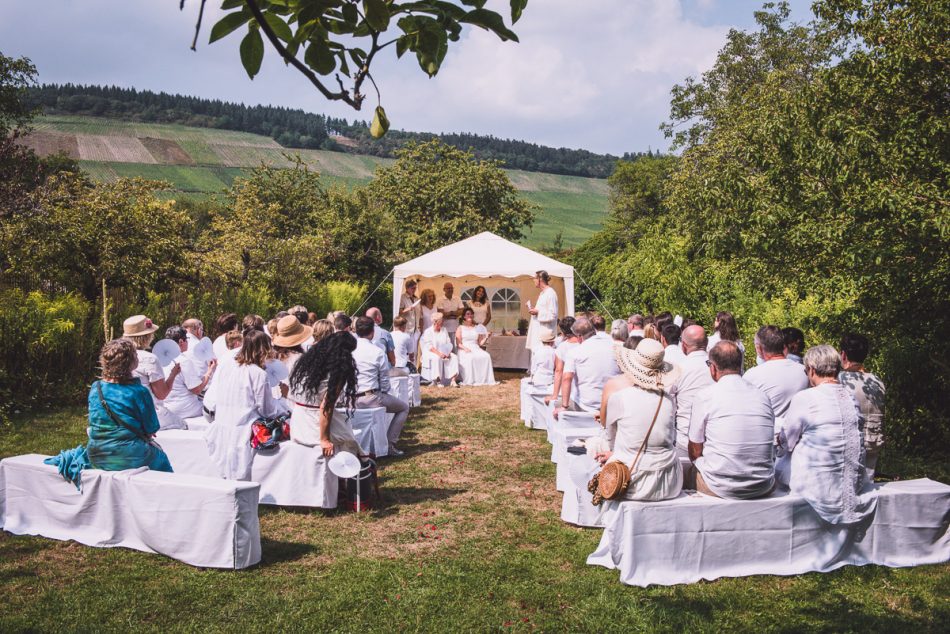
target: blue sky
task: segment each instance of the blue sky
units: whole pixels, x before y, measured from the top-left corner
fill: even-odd
[[[763,4],[756,0],[532,0],[515,29],[522,43],[505,43],[480,30],[467,30],[449,53],[437,78],[427,79],[410,55],[396,61],[394,53],[377,59],[374,73],[393,127],[430,132],[471,132],[615,154],[668,147],[658,126],[668,116],[670,87],[689,76],[697,76],[711,65],[730,28],[748,29],[754,27],[753,12]],[[251,82],[240,65],[237,51],[241,35],[236,33],[210,46],[206,42],[210,27],[221,12],[211,0],[197,53],[189,50],[199,1],[188,0],[180,13],[177,0],[36,0],[0,0],[0,53],[28,57],[37,65],[40,82],[110,84],[254,104],[274,104],[344,117],[370,119],[372,106],[359,113],[343,105],[327,103],[303,77],[285,65],[268,49],[261,74]],[[793,19],[810,20],[810,0],[791,0]],[[490,0],[489,5],[503,11],[508,1]]]

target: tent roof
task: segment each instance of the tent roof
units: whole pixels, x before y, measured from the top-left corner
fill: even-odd
[[[478,277],[501,276],[505,277],[532,276],[539,270],[545,270],[552,276],[573,279],[574,271],[572,267],[507,240],[490,232],[484,232],[438,249],[396,266],[394,272],[396,277],[404,278],[413,275],[432,277],[442,275],[450,277],[474,276]]]

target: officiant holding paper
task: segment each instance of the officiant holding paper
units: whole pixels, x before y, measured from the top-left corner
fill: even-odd
[[[405,291],[400,298],[399,315],[406,319],[405,333],[411,338],[410,349],[415,353],[423,329],[421,327],[421,314],[420,299],[416,297],[417,283],[415,279],[409,279],[405,284]]]
[[[557,294],[550,285],[550,275],[542,269],[535,274],[534,283],[540,292],[534,307],[529,300],[527,304],[528,311],[531,316],[526,342],[526,347],[533,351],[536,347],[541,345],[541,333],[545,328],[556,332],[558,313],[558,301]]]

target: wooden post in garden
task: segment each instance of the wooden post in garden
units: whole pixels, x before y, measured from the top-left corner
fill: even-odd
[[[105,277],[102,280],[102,319],[104,334],[104,343],[111,340],[108,316],[108,306],[107,287]]]

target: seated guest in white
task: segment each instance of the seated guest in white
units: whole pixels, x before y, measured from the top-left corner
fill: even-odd
[[[696,490],[707,495],[732,499],[752,499],[768,495],[775,486],[774,463],[774,418],[770,401],[764,392],[752,385],[739,374],[742,356],[734,342],[720,341],[709,353],[709,374],[716,383],[700,392],[692,405],[688,450],[694,469]]]
[[[357,374],[354,353],[358,341],[347,333],[335,333],[322,339],[298,360],[290,377],[290,388],[288,397],[295,405],[290,423],[292,440],[299,444],[320,448],[325,457],[329,457],[342,450],[357,455],[362,455],[348,416],[356,406]]]
[[[666,323],[661,330],[661,342],[664,347],[665,361],[676,364],[682,363],[685,358],[680,346],[681,334],[680,327],[673,323]]]
[[[228,350],[225,337],[227,333],[235,330],[238,325],[238,316],[234,313],[226,313],[219,316],[215,323],[215,332],[216,336],[213,342],[213,350],[215,357],[219,359],[225,355]]]
[[[867,371],[863,365],[869,352],[869,343],[867,338],[860,334],[848,333],[841,339],[840,354],[843,368],[838,377],[842,385],[852,391],[864,421],[864,436],[866,452],[865,464],[869,478],[873,478],[879,454],[884,443],[883,426],[885,402],[885,386],[877,376]]]
[[[352,332],[352,319],[342,311],[336,311],[333,320],[334,332]]]
[[[531,358],[530,383],[536,387],[550,387],[554,382],[555,363],[556,357],[553,345],[555,338],[554,332],[547,328],[542,328],[540,332],[540,339],[541,345],[533,351]]]
[[[799,364],[803,364],[803,360],[802,356],[806,348],[805,343],[804,334],[800,329],[793,327],[787,327],[782,329],[786,347],[786,358]]]
[[[562,409],[570,409],[574,411],[599,412],[603,387],[609,379],[620,374],[620,370],[614,357],[614,344],[611,338],[601,331],[596,331],[594,318],[580,317],[575,320],[572,331],[583,340],[581,344],[572,350],[566,358],[562,380],[561,401],[555,409],[554,413],[555,419]],[[577,391],[571,389],[576,378]],[[599,318],[600,324],[604,323],[603,318]]]
[[[389,413],[394,415],[387,434],[390,455],[397,456],[404,454],[397,447],[409,410],[409,404],[390,394],[390,366],[382,351],[371,342],[376,324],[368,317],[360,317],[356,319],[355,332],[358,339],[356,348],[352,354],[356,364],[357,376],[356,408],[363,409],[382,407]]]
[[[603,403],[600,410],[602,423],[605,427],[606,449],[595,454],[595,458],[602,463],[620,461],[632,470],[630,483],[624,497],[629,500],[658,501],[677,497],[681,492],[683,481],[681,466],[674,450],[675,427],[674,402],[666,388],[676,381],[679,369],[663,360],[663,349],[659,341],[643,339],[636,349],[611,347],[622,374],[609,380],[603,390]]]
[[[781,329],[772,325],[760,328],[755,336],[756,355],[765,361],[748,370],[744,375],[747,381],[764,391],[770,399],[775,417],[781,417],[785,415],[792,397],[799,392],[808,388],[809,384],[802,365],[787,359],[785,353],[785,341]]]
[[[312,327],[312,345],[317,345],[321,340],[334,332],[333,323],[325,319],[317,319]]]
[[[469,307],[462,310],[462,320],[456,332],[456,345],[459,367],[460,384],[470,386],[495,385],[491,356],[481,347],[488,338],[488,330],[482,325],[476,324],[473,310]]]
[[[211,459],[222,477],[237,480],[250,480],[254,451],[250,446],[251,424],[259,418],[274,418],[287,412],[280,399],[275,398],[269,386],[264,366],[272,354],[270,339],[262,332],[251,330],[245,336],[241,350],[234,363],[224,363],[214,389],[214,401],[215,413],[214,422],[204,434]],[[284,396],[286,396],[286,386],[282,386]]]
[[[164,400],[166,408],[182,420],[202,416],[202,403],[199,397],[208,385],[216,367],[216,361],[212,360],[208,365],[208,369],[202,373],[201,368],[203,364],[194,358],[193,352],[188,349],[188,342],[186,331],[180,326],[172,326],[165,331],[165,338],[175,341],[179,346],[182,353],[175,361],[164,368],[166,375],[170,376],[176,364],[180,367],[180,371],[174,378],[171,389]]]
[[[709,350],[722,340],[735,342],[744,357],[745,351],[740,335],[735,317],[729,311],[721,311],[717,313],[714,323],[714,331],[709,337],[707,349]]]
[[[454,353],[452,343],[448,333],[443,326],[443,319],[441,313],[432,313],[432,326],[424,332],[420,343],[421,363],[421,378],[433,382],[438,387],[444,387],[447,381],[454,387],[458,387],[457,381],[459,369],[457,357]]]
[[[391,334],[394,346],[394,355],[395,361],[394,366],[391,372],[393,376],[407,376],[410,372],[410,368],[415,366],[415,337],[406,332],[408,322],[406,318],[401,316],[397,316],[392,323],[394,328]]]
[[[804,357],[804,363],[811,388],[798,393],[792,398],[779,439],[779,452],[788,452],[791,460],[776,471],[783,483],[787,482],[791,492],[804,498],[823,519],[832,524],[851,524],[861,520],[874,510],[876,498],[867,494],[870,483],[866,473],[863,422],[851,389],[840,384],[837,378],[841,369],[841,358],[831,346],[823,345],[808,349]]]
[[[705,331],[700,325],[691,325],[683,331],[680,342],[684,358],[680,365],[682,372],[674,387],[676,398],[676,423],[677,431],[676,444],[678,456],[688,457],[687,451],[691,412],[698,395],[705,389],[714,384],[707,365],[708,357],[706,348],[708,343]]]
[[[187,343],[188,349],[193,349],[200,341],[204,336],[203,323],[199,320],[195,318],[191,318],[186,320],[180,325],[186,330]],[[208,362],[196,360],[200,373],[203,374],[208,370]]]
[[[372,307],[366,311],[366,316],[374,320],[375,328],[372,343],[381,349],[389,362],[391,368],[395,366],[395,345],[390,332],[382,327],[383,319],[382,312],[377,307]]]
[[[581,340],[572,331],[575,320],[574,316],[566,316],[558,322],[558,327],[561,333],[561,341],[555,346],[555,360],[554,381],[552,385],[552,393],[545,397],[545,403],[558,402],[560,398],[565,360],[570,351],[580,344]]]
[[[261,332],[266,332],[266,322],[260,315],[252,314],[244,315],[241,325],[241,332],[245,333],[250,330],[257,330]]]
[[[644,317],[640,314],[633,314],[629,316],[627,323],[628,325],[628,336],[635,336],[644,337]]]
[[[625,343],[629,336],[629,332],[626,320],[617,319],[612,322],[610,335],[615,344],[616,345],[621,346]]]
[[[123,338],[132,342],[136,349],[138,364],[133,374],[151,393],[161,429],[183,429],[187,427],[182,419],[167,409],[162,400],[168,396],[181,369],[178,364],[173,364],[168,376],[166,377],[156,357],[148,349],[158,328],[145,315],[136,315],[125,320],[123,324]]]
[[[281,318],[278,322],[277,333],[271,340],[275,358],[284,364],[288,378],[293,370],[296,362],[305,354],[302,345],[306,342],[311,341],[312,328],[300,322],[299,318],[293,314]]]

